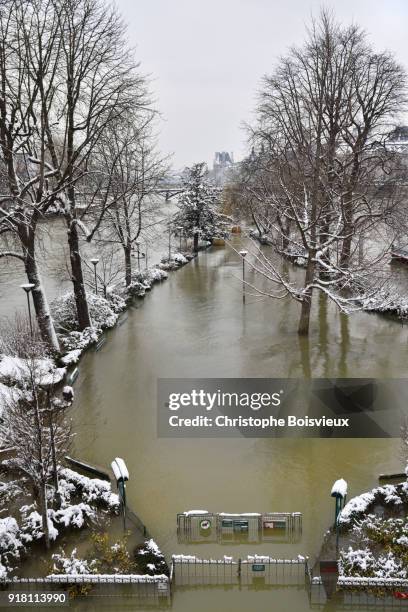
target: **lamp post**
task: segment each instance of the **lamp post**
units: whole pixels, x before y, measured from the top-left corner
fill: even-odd
[[[137,240],[135,243],[135,244],[137,251],[137,257],[138,269],[140,272],[140,244]]]
[[[340,479],[335,482],[331,490],[331,495],[335,500],[335,516],[334,525],[336,532],[336,547],[338,550],[339,540],[339,520],[340,514],[345,505],[347,496],[348,487],[347,483],[344,479]]]
[[[112,470],[114,474],[116,481],[117,485],[122,508],[123,516],[123,520],[124,532],[126,529],[126,483],[129,479],[129,473],[125,463],[123,459],[116,457],[111,463]]]
[[[99,264],[99,259],[97,258],[93,258],[89,261],[93,264],[94,268],[95,289],[95,294],[98,294],[97,281],[97,273],[96,269],[98,262]]]
[[[169,237],[168,248],[168,260],[170,264],[171,256],[171,227],[170,222],[168,226],[169,230],[169,232],[168,239]]]
[[[29,318],[29,319],[31,338],[33,337],[33,330],[31,313],[30,300],[29,296],[31,292],[35,286],[35,284],[31,283],[26,283],[19,286],[26,292]]]
[[[242,274],[243,292],[242,296],[243,300],[243,304],[245,304],[246,300],[245,289],[245,259],[248,252],[249,251],[243,250],[242,250],[238,252],[241,255],[242,259]]]
[[[179,232],[180,242],[180,251],[181,253],[182,245],[182,236],[183,226],[178,226],[177,228]]]

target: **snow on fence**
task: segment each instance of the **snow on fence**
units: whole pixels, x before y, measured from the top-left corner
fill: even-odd
[[[350,577],[340,576],[336,585],[340,588],[372,587],[375,588],[379,587],[384,588],[403,588],[408,591],[408,579],[396,578],[355,577]]]
[[[172,555],[172,575],[176,586],[215,585],[236,585],[247,586],[256,584],[260,586],[283,585],[288,586],[292,585],[305,586],[308,570],[308,558],[301,556],[294,559],[278,559],[267,556],[255,555],[249,555],[244,559],[235,560],[231,557],[226,556],[222,559],[204,559],[188,555]]]
[[[14,577],[4,578],[0,578],[0,584],[23,583],[49,584],[53,583],[74,584],[91,584],[110,583],[114,584],[119,583],[144,583],[169,582],[169,578],[165,574],[155,575],[123,574],[51,574],[44,577],[28,578],[20,578]]]
[[[172,569],[171,573],[175,586],[182,586],[239,584],[238,566],[238,562],[233,560],[233,558],[224,556],[224,559],[202,559],[195,556],[185,555],[172,555]]]
[[[383,609],[404,607],[408,609],[408,600],[406,597],[408,593],[408,579],[393,578],[351,577],[340,576],[337,580],[336,587],[338,595],[336,601],[336,609],[347,609],[351,610],[360,607],[380,608]],[[325,584],[320,576],[316,576],[311,579],[310,583],[309,594],[311,607],[324,607],[331,595],[326,590]]]
[[[236,514],[230,513],[213,513],[203,510],[191,510],[177,515],[177,529],[179,542],[223,542],[235,539],[251,542],[272,541],[288,541],[293,542],[299,540],[302,532],[302,514],[298,512],[292,513],[240,513]]]
[[[115,589],[109,593],[114,596],[116,589],[116,585],[129,585],[129,596],[135,597],[145,600],[154,600],[161,603],[170,603],[171,595],[171,583],[169,577],[163,574],[159,575],[119,574],[51,574],[42,578],[25,578],[9,577],[0,579],[0,586],[5,586],[9,590],[16,588],[21,588],[33,590],[42,590],[46,587],[54,587],[60,585],[86,584],[101,588],[105,591],[114,585]]]

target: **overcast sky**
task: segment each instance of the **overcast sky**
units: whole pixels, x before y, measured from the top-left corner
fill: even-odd
[[[339,19],[344,22],[355,21],[364,27],[379,50],[390,49],[408,69],[408,0],[335,0],[323,3],[319,0],[115,0],[127,24],[129,38],[144,71],[152,75],[152,86],[163,120],[160,130],[160,148],[165,153],[174,153],[173,164],[176,169],[203,160],[211,164],[215,151],[232,151],[238,160],[245,152],[244,134],[241,128],[241,122],[250,120],[256,93],[262,75],[271,71],[277,58],[292,44],[301,42],[312,14],[316,15],[322,5],[333,8]]]

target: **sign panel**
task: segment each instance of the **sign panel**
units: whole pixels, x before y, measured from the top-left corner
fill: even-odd
[[[265,564],[252,564],[252,571],[256,572],[260,572],[265,571]]]

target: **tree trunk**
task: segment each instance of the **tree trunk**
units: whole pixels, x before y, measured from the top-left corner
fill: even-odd
[[[45,483],[41,483],[40,498],[41,509],[42,523],[44,535],[45,545],[46,549],[50,549],[50,540],[49,533],[48,516],[47,507],[46,492],[46,488]]]
[[[79,240],[76,222],[70,217],[67,218],[68,228],[68,245],[69,245],[73,287],[78,319],[79,327],[81,331],[88,327],[93,326],[90,318],[86,294],[83,275],[81,257],[79,247]]]
[[[346,220],[344,227],[344,238],[342,243],[342,247],[340,257],[340,266],[343,268],[348,268],[350,264],[351,253],[352,243],[352,224],[350,220]]]
[[[128,244],[123,247],[124,248],[125,264],[125,281],[126,287],[129,287],[132,281],[132,269],[131,252],[131,248]]]
[[[26,251],[25,262],[25,268],[28,281],[35,285],[32,291],[32,296],[36,317],[42,340],[54,351],[58,353],[60,352],[59,342],[55,331],[54,324],[50,311],[47,298],[42,286],[41,279],[35,256],[35,249],[34,238],[33,236],[25,246]]]
[[[364,256],[364,238],[362,234],[359,234],[358,242],[359,254],[359,263],[360,265],[363,264]]]
[[[198,247],[199,235],[196,231],[196,233],[194,233],[193,242],[193,250],[194,252],[198,252]]]
[[[308,288],[303,295],[303,299],[301,309],[301,314],[298,329],[298,335],[308,335],[309,331],[310,321],[310,316],[312,301],[312,295],[313,291],[312,288]],[[315,254],[314,252],[310,252],[309,254],[306,272],[305,275],[305,288],[312,282],[314,276],[315,266],[316,265],[314,260]]]
[[[289,239],[286,235],[282,234],[281,239],[281,247],[282,251],[286,252],[289,246]]]

